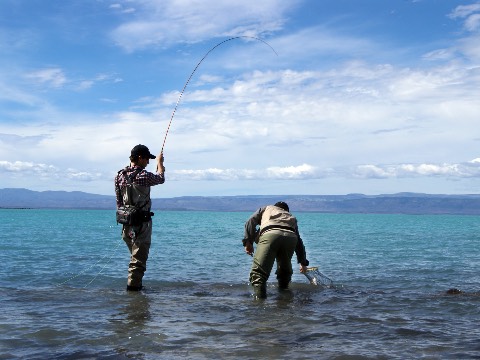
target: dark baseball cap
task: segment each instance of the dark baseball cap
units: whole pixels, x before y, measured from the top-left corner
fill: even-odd
[[[278,207],[288,212],[289,212],[289,208],[288,204],[282,201],[280,201],[276,203],[275,202],[274,206]]]
[[[155,159],[157,157],[156,156],[151,154],[148,148],[144,145],[138,144],[140,145],[136,145],[131,151],[131,156],[134,157],[140,156],[143,158]]]

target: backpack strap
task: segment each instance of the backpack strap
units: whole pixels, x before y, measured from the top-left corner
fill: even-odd
[[[130,199],[132,198],[131,191],[131,186],[130,186],[133,182],[133,181],[136,177],[143,169],[141,168],[137,169],[127,176],[127,168],[124,169],[119,171],[118,173],[122,172],[121,173],[123,174],[127,181],[127,187],[126,192],[127,190],[128,199]],[[130,204],[124,204],[127,205],[132,205]]]
[[[126,169],[122,170],[123,175],[125,176],[127,180],[127,184],[129,185],[133,183],[133,181],[136,177],[143,169],[141,168],[134,170],[129,176],[126,175],[127,173]]]

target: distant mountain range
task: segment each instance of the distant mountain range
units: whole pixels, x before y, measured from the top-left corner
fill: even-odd
[[[281,200],[288,203],[292,212],[357,213],[394,214],[447,214],[480,215],[480,195],[437,195],[413,193],[397,193],[399,194],[373,195],[354,194],[342,195],[269,195],[232,196],[191,196],[168,198],[157,198],[152,200],[154,210],[207,211],[245,211],[252,212],[262,206],[274,203]],[[84,192],[48,191],[39,192],[19,188],[0,189],[0,208],[90,209],[115,209],[115,196],[90,194]]]

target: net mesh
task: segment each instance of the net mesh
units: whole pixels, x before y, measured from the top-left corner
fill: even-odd
[[[333,282],[330,278],[323,274],[318,270],[318,267],[309,267],[305,273],[304,274],[312,285],[327,287],[333,287]]]

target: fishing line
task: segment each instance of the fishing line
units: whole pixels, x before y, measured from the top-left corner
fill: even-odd
[[[86,272],[88,271],[105,259],[108,255],[109,254],[107,254],[102,257],[96,262],[90,266],[86,268],[77,274],[60,283],[59,283],[55,286],[60,286],[82,275]],[[122,241],[118,241],[118,242],[107,262],[112,258]],[[105,264],[100,271],[85,287],[91,283],[103,270],[105,268],[106,264]]]
[[[116,251],[121,243],[119,240],[116,246],[107,261],[97,274],[83,287],[85,288],[93,282],[103,271],[114,255],[115,255]]]
[[[274,48],[265,41],[259,38],[251,36],[236,36],[222,41],[210,49],[196,65],[194,69],[191,73],[186,82],[178,98],[170,119],[165,135],[161,149],[161,153],[163,153],[164,148],[166,140],[173,118],[175,114],[180,101],[186,88],[194,74],[200,65],[209,54],[215,49],[221,45],[229,41],[242,38],[248,38],[256,40],[261,42],[265,44],[271,48],[274,53],[278,56],[278,55]]]

